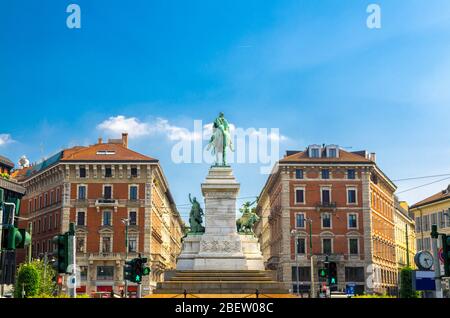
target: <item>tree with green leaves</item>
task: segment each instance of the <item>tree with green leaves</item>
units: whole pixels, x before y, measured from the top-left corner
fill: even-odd
[[[400,276],[400,298],[417,298],[417,294],[415,290],[413,288],[413,284],[412,280],[413,276],[413,271],[410,267],[405,267],[401,269]]]
[[[44,262],[40,260],[34,260],[30,263],[24,263],[20,265],[17,272],[16,283],[14,287],[14,297],[21,298],[22,296],[22,289],[24,289],[26,297],[36,297],[47,295],[52,295],[56,285],[56,272],[51,265],[47,264],[46,267]]]
[[[30,264],[24,263],[20,265],[18,270],[14,288],[14,298],[22,298],[22,292],[25,291],[25,297],[36,296],[39,292],[40,278],[40,274],[35,264],[31,263]]]

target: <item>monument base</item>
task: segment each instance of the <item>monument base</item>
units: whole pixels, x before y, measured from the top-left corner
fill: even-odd
[[[184,239],[182,252],[177,259],[177,270],[264,270],[263,258],[259,248],[259,244],[257,239],[251,235],[240,235],[236,233],[223,236],[218,236],[205,234],[203,235],[189,235]]]
[[[165,281],[158,284],[154,294],[252,294],[256,293],[267,294],[288,294],[282,283],[276,282],[271,271],[265,271],[263,259],[258,240],[254,235],[237,234],[236,217],[236,200],[240,185],[236,180],[230,167],[218,166],[212,166],[209,171],[205,181],[202,185],[202,192],[205,198],[205,234],[190,234],[184,238],[182,252],[177,258],[176,271],[165,273]]]

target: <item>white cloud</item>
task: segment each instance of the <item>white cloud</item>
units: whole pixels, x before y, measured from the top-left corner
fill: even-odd
[[[12,139],[10,134],[0,134],[0,146],[3,146],[12,142],[13,142],[13,139]]]
[[[201,137],[198,133],[192,132],[185,128],[176,126],[169,123],[168,119],[158,118],[152,122],[141,122],[137,117],[130,117],[128,118],[122,115],[109,117],[108,119],[97,125],[97,129],[105,132],[108,134],[116,136],[124,132],[128,133],[130,138],[137,138],[147,136],[165,135],[170,141],[200,139]]]
[[[111,134],[118,135],[126,131],[129,134],[130,138],[139,137],[151,134],[151,127],[146,123],[142,123],[135,117],[126,118],[124,115],[120,115],[115,117],[110,117],[98,125],[97,124],[97,129],[104,131]]]
[[[128,118],[122,115],[110,117],[108,119],[97,125],[97,129],[103,131],[111,136],[118,136],[124,132],[128,132],[130,138],[137,138],[146,136],[150,137],[154,136],[163,135],[170,141],[183,141],[208,140],[212,134],[213,124],[209,123],[202,126],[202,129],[199,129],[191,131],[186,128],[177,126],[172,124],[166,119],[157,117],[154,121],[148,122],[143,122],[135,117],[130,117]],[[249,129],[244,133],[262,138],[264,137],[271,141],[284,141],[289,139],[273,130]],[[230,124],[230,132],[232,136],[238,133],[242,133],[242,131],[237,129],[234,124]]]
[[[175,126],[170,124],[168,120],[160,118],[157,118],[155,125],[155,129],[157,133],[162,133],[166,135],[168,139],[172,141],[185,140],[197,140],[202,138],[201,134],[195,132],[191,132],[187,129],[182,127]]]

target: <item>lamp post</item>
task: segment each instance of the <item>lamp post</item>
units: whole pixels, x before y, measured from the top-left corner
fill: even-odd
[[[297,292],[297,296],[301,295],[300,294],[299,287],[299,261],[297,255],[297,232],[294,228],[292,231],[291,229],[291,237],[295,238],[294,239],[294,245],[295,247],[294,252],[296,263],[296,280]]]
[[[311,298],[315,298],[315,292],[314,273],[314,265],[312,243],[312,219],[308,218],[305,220],[308,221],[309,225],[309,232],[310,242],[309,246],[310,248],[311,274],[311,291],[310,289],[311,294]]]
[[[129,219],[127,218],[123,218],[121,222],[125,224],[125,262],[127,262],[128,256],[129,247],[128,244],[128,233]],[[126,280],[124,276],[124,286],[125,290],[124,294],[124,298],[127,298],[128,292],[128,283],[127,278]]]

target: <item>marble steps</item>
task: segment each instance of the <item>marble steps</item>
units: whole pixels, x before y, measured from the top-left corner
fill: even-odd
[[[282,283],[274,282],[269,272],[253,270],[238,270],[234,271],[176,271],[172,277],[166,281],[157,284],[156,294],[181,294],[186,290],[187,293],[206,294],[253,294],[257,289],[260,293],[273,294],[286,294],[287,292]]]

